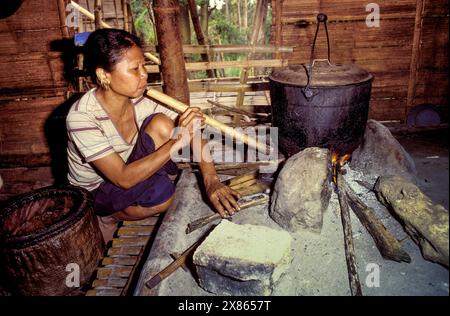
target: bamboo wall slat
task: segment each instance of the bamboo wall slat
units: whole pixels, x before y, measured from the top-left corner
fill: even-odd
[[[408,110],[408,88],[412,71],[411,66],[417,0],[383,1],[376,2],[380,7],[380,27],[366,27],[366,5],[370,2],[359,0],[336,1],[330,0],[284,0],[281,14],[282,36],[281,45],[295,46],[293,54],[282,56],[289,59],[290,63],[308,63],[316,25],[316,15],[321,12],[328,15],[332,62],[353,63],[371,72],[374,76],[370,114],[374,118],[382,120],[405,120]],[[432,103],[438,105],[447,105],[448,99],[448,74],[448,1],[440,0],[424,0],[424,10],[421,17],[422,29],[418,54],[417,79],[414,86],[412,107],[423,103]],[[324,30],[322,26],[316,45],[316,58],[326,58],[326,40]],[[310,24],[305,28],[299,28],[294,24],[300,20],[307,20]],[[275,1],[272,1],[272,9],[276,10]],[[275,31],[276,18],[272,23]],[[273,17],[277,17],[277,12],[272,12]]]

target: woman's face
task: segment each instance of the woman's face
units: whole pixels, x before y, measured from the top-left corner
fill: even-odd
[[[110,89],[116,93],[122,95],[132,98],[135,98],[141,96],[145,90],[147,82],[147,72],[144,66],[145,59],[142,51],[138,46],[133,46],[127,50],[126,50],[121,60],[115,66],[111,72],[106,72],[106,76],[110,83]]]

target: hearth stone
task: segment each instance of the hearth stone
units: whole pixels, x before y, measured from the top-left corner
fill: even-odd
[[[416,183],[416,178],[417,172],[414,161],[397,140],[392,135],[388,128],[379,122],[374,120],[368,120],[366,130],[361,144],[352,154],[351,167],[362,172],[367,175],[375,178],[378,176],[401,175],[411,181]]]
[[[303,229],[311,232],[320,233],[322,228],[323,218],[323,214],[327,208],[331,194],[331,162],[329,150],[315,147],[305,149],[289,158],[283,167],[276,181],[272,198],[270,212],[270,217],[282,227],[291,232],[297,232]]]
[[[375,190],[378,198],[387,208],[394,212],[395,217],[399,218],[405,228],[405,230],[420,247],[424,258],[431,261],[440,263],[448,267],[449,265],[449,216],[448,211],[441,205],[433,203],[418,187],[404,178],[399,176],[391,176],[387,177],[380,177],[375,186]]]
[[[289,233],[272,229],[267,227],[247,224],[239,225],[226,221],[222,221],[196,250],[193,257],[193,261],[196,266],[200,286],[207,291],[220,295],[247,296],[271,295],[274,286],[280,277],[288,268],[292,260],[291,248],[292,238]]]

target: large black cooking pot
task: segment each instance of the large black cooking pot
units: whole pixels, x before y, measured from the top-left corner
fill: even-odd
[[[300,64],[278,69],[273,72],[269,78],[272,107],[273,126],[278,127],[280,151],[289,157],[307,147],[317,147],[328,148],[342,155],[351,152],[359,146],[364,133],[368,116],[371,87],[373,76],[366,71],[354,65],[342,64],[334,64],[330,62],[328,45],[328,59],[313,60],[314,47],[320,22],[324,22],[326,30],[326,15],[319,15],[317,28],[309,65]]]

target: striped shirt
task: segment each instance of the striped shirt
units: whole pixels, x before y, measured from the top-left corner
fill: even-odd
[[[68,134],[68,164],[69,168],[68,179],[71,184],[82,187],[90,191],[95,189],[104,181],[100,175],[95,171],[90,163],[96,160],[107,156],[115,152],[126,162],[136,142],[137,133],[130,144],[122,138],[112,121],[95,95],[95,87],[82,96],[77,102],[73,104],[67,116],[66,123]],[[173,119],[177,118],[177,113],[170,110],[143,96],[139,98],[132,99],[136,124],[139,129],[146,117],[153,113],[163,113]]]

